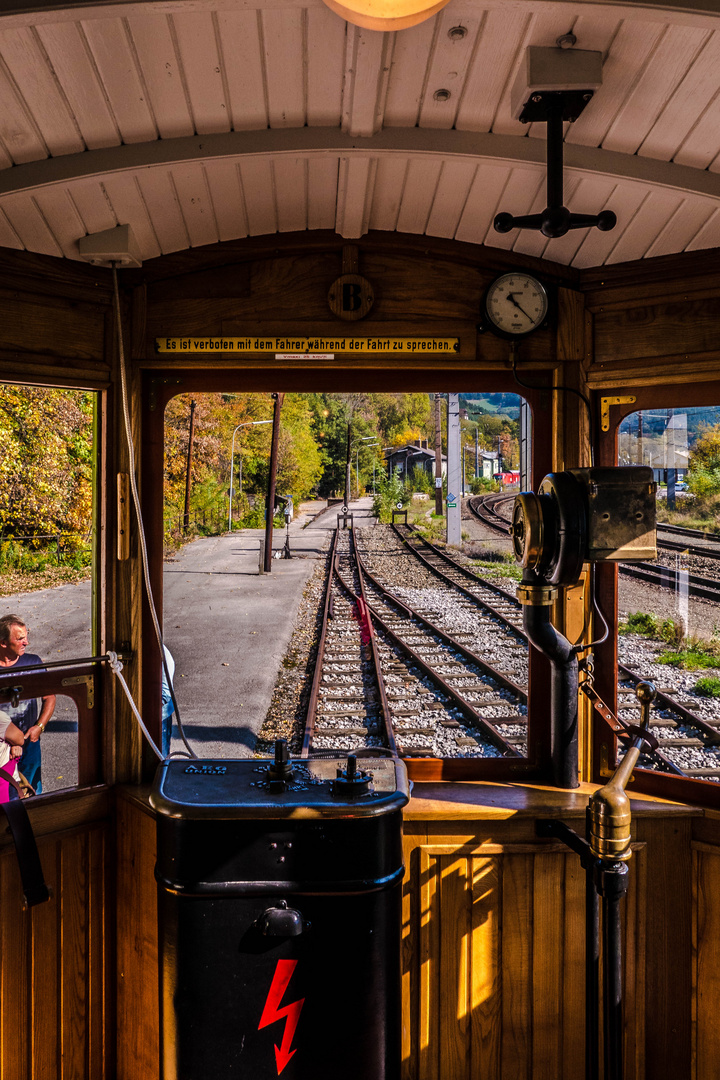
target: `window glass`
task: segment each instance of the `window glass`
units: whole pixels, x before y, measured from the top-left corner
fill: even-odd
[[[618,654],[622,672],[652,680],[661,694],[653,718],[660,754],[645,765],[715,782],[720,781],[720,753],[715,743],[720,740],[720,407],[706,407],[643,410],[626,417],[619,430],[618,459],[621,465],[641,464],[652,467],[657,488],[658,553],[655,563],[619,566],[619,631]],[[629,714],[634,703],[631,676],[621,680],[620,702]]]
[[[42,699],[22,697],[14,706],[12,688],[27,680],[21,673],[30,662],[49,664],[92,656],[92,573],[96,540],[94,524],[96,393],[82,390],[0,384],[0,437],[3,446],[0,489],[0,638],[0,705],[25,731],[42,716]],[[62,679],[68,676],[67,669],[49,668],[58,677],[52,681],[58,700],[37,745],[41,748],[43,792],[72,787],[78,783],[78,711],[73,700],[62,692]]]
[[[286,393],[280,413],[272,572],[287,580],[287,605],[300,613],[293,634],[285,612],[263,602],[257,569],[265,536],[265,512],[274,406],[271,394],[183,394],[169,401],[165,415],[165,502],[164,633],[183,730],[199,756],[270,754],[275,737],[288,737],[293,754],[301,751],[316,665],[317,638],[331,535],[347,505],[368,576],[368,603],[399,631],[372,578],[463,648],[445,645],[443,659],[429,657],[440,639],[417,622],[408,640],[417,655],[442,671],[445,693],[380,625],[374,624],[397,741],[402,752],[422,756],[493,758],[526,754],[528,663],[514,591],[519,576],[507,530],[516,491],[529,484],[530,412],[519,395],[477,392],[454,394],[457,463],[448,465],[448,395],[420,393]],[[353,657],[360,661],[362,627],[348,628],[348,654],[343,661],[336,641],[329,650],[334,658],[321,682],[313,749],[349,749],[375,745],[378,693],[354,682]],[[446,550],[461,572],[423,541],[445,550],[448,514],[457,515],[458,541]],[[334,604],[349,620],[362,618],[335,581]],[[176,716],[165,720],[166,747],[183,750]],[[201,658],[196,645],[208,634],[213,649]],[[354,590],[360,587],[344,564],[340,571]],[[436,440],[440,441],[440,485],[436,485]],[[459,582],[454,590],[427,562]],[[277,625],[277,638],[267,632],[268,624]]]

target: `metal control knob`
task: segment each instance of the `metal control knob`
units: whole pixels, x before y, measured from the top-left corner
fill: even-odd
[[[352,798],[372,792],[371,774],[357,769],[357,759],[355,754],[349,754],[347,760],[346,769],[338,768],[336,777],[332,785],[332,791],[333,795]]]
[[[287,741],[283,739],[275,740],[275,756],[273,761],[266,770],[270,791],[277,793],[285,791],[288,783],[292,782],[294,776],[288,753]]]
[[[307,926],[302,914],[296,909],[288,907],[287,901],[281,899],[276,906],[266,909],[257,921],[258,928],[263,936],[276,937],[292,937],[301,935]]]

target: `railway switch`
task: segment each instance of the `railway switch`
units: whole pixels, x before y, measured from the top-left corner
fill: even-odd
[[[276,1080],[336,1080],[340,1061],[344,1080],[399,1080],[401,1065],[400,965],[402,861],[402,809],[409,797],[406,767],[396,758],[383,755],[290,759],[284,741],[277,741],[273,761],[167,759],[159,767],[150,801],[157,812],[157,864],[160,971],[162,1080]],[[352,975],[339,981],[348,947],[353,953]]]

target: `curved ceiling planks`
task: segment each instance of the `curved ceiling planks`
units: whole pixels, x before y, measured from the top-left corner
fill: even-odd
[[[434,235],[512,250],[584,267],[720,245],[720,18],[711,11],[557,2],[474,5],[455,0],[427,22],[407,30],[383,34],[350,26],[319,2],[268,1],[254,6],[196,0],[8,13],[0,19],[0,245],[77,259],[79,237],[129,222],[145,259],[181,249],[264,233],[333,228],[344,237],[355,239],[371,228]],[[565,203],[576,212],[616,211],[619,226],[611,233],[583,230],[552,241],[533,233],[496,234],[491,227],[495,212],[531,213],[544,207],[544,125],[525,127],[511,117],[509,91],[528,44],[551,46],[572,29],[579,48],[600,50],[604,57],[603,86],[566,134]]]

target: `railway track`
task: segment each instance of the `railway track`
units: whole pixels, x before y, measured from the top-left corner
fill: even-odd
[[[658,740],[659,749],[654,756],[641,759],[643,767],[669,771],[680,775],[700,777],[720,781],[720,718],[708,722],[691,707],[695,704],[678,701],[682,693],[671,689],[660,689],[651,711],[651,729]],[[445,552],[421,538],[408,526],[393,526],[393,532],[406,551],[420,559],[425,548],[433,552],[432,560],[425,552],[422,562],[427,571],[435,574],[450,588],[455,588],[465,596],[473,592],[472,586],[468,591],[464,583],[473,577],[484,590],[490,583],[459,563]],[[639,706],[634,696],[634,685],[648,677],[625,665],[619,664],[619,716],[630,723],[639,720]],[[527,639],[519,624],[521,617],[521,607],[516,599],[493,584],[494,592],[504,592],[507,612],[514,611],[514,616],[503,612],[503,624],[527,650]],[[394,592],[402,598],[408,591],[396,586]],[[481,597],[475,596],[476,603],[483,604]],[[454,576],[462,580],[463,584],[455,581]]]
[[[325,610],[304,739],[303,756],[340,750],[377,752],[382,747],[404,756],[522,758],[526,744],[526,691],[474,653],[468,643],[435,625],[428,615],[392,597],[367,569],[356,551],[354,530],[341,530],[336,534],[331,560],[332,567],[325,596]]]
[[[720,603],[720,581],[700,574],[692,573],[655,563],[632,564],[620,563],[619,570],[623,575],[676,592],[686,588],[689,596]],[[510,522],[507,516],[508,507],[514,499],[510,494],[509,495],[479,496],[467,501],[469,509],[483,524],[499,532],[508,533]],[[658,525],[658,531],[672,531],[676,536],[699,537],[719,542],[716,548],[694,544],[688,544],[678,540],[668,540],[658,537],[657,544],[663,550],[679,552],[700,558],[720,561],[720,535],[677,527]]]
[[[630,564],[619,563],[619,568],[624,575],[667,589],[677,592],[686,589],[689,596],[706,599],[720,604],[720,581],[654,563]]]
[[[492,495],[476,496],[467,500],[467,506],[470,511],[483,525],[509,537],[509,531],[510,521],[508,517],[508,507],[511,513],[515,495],[499,494]]]

